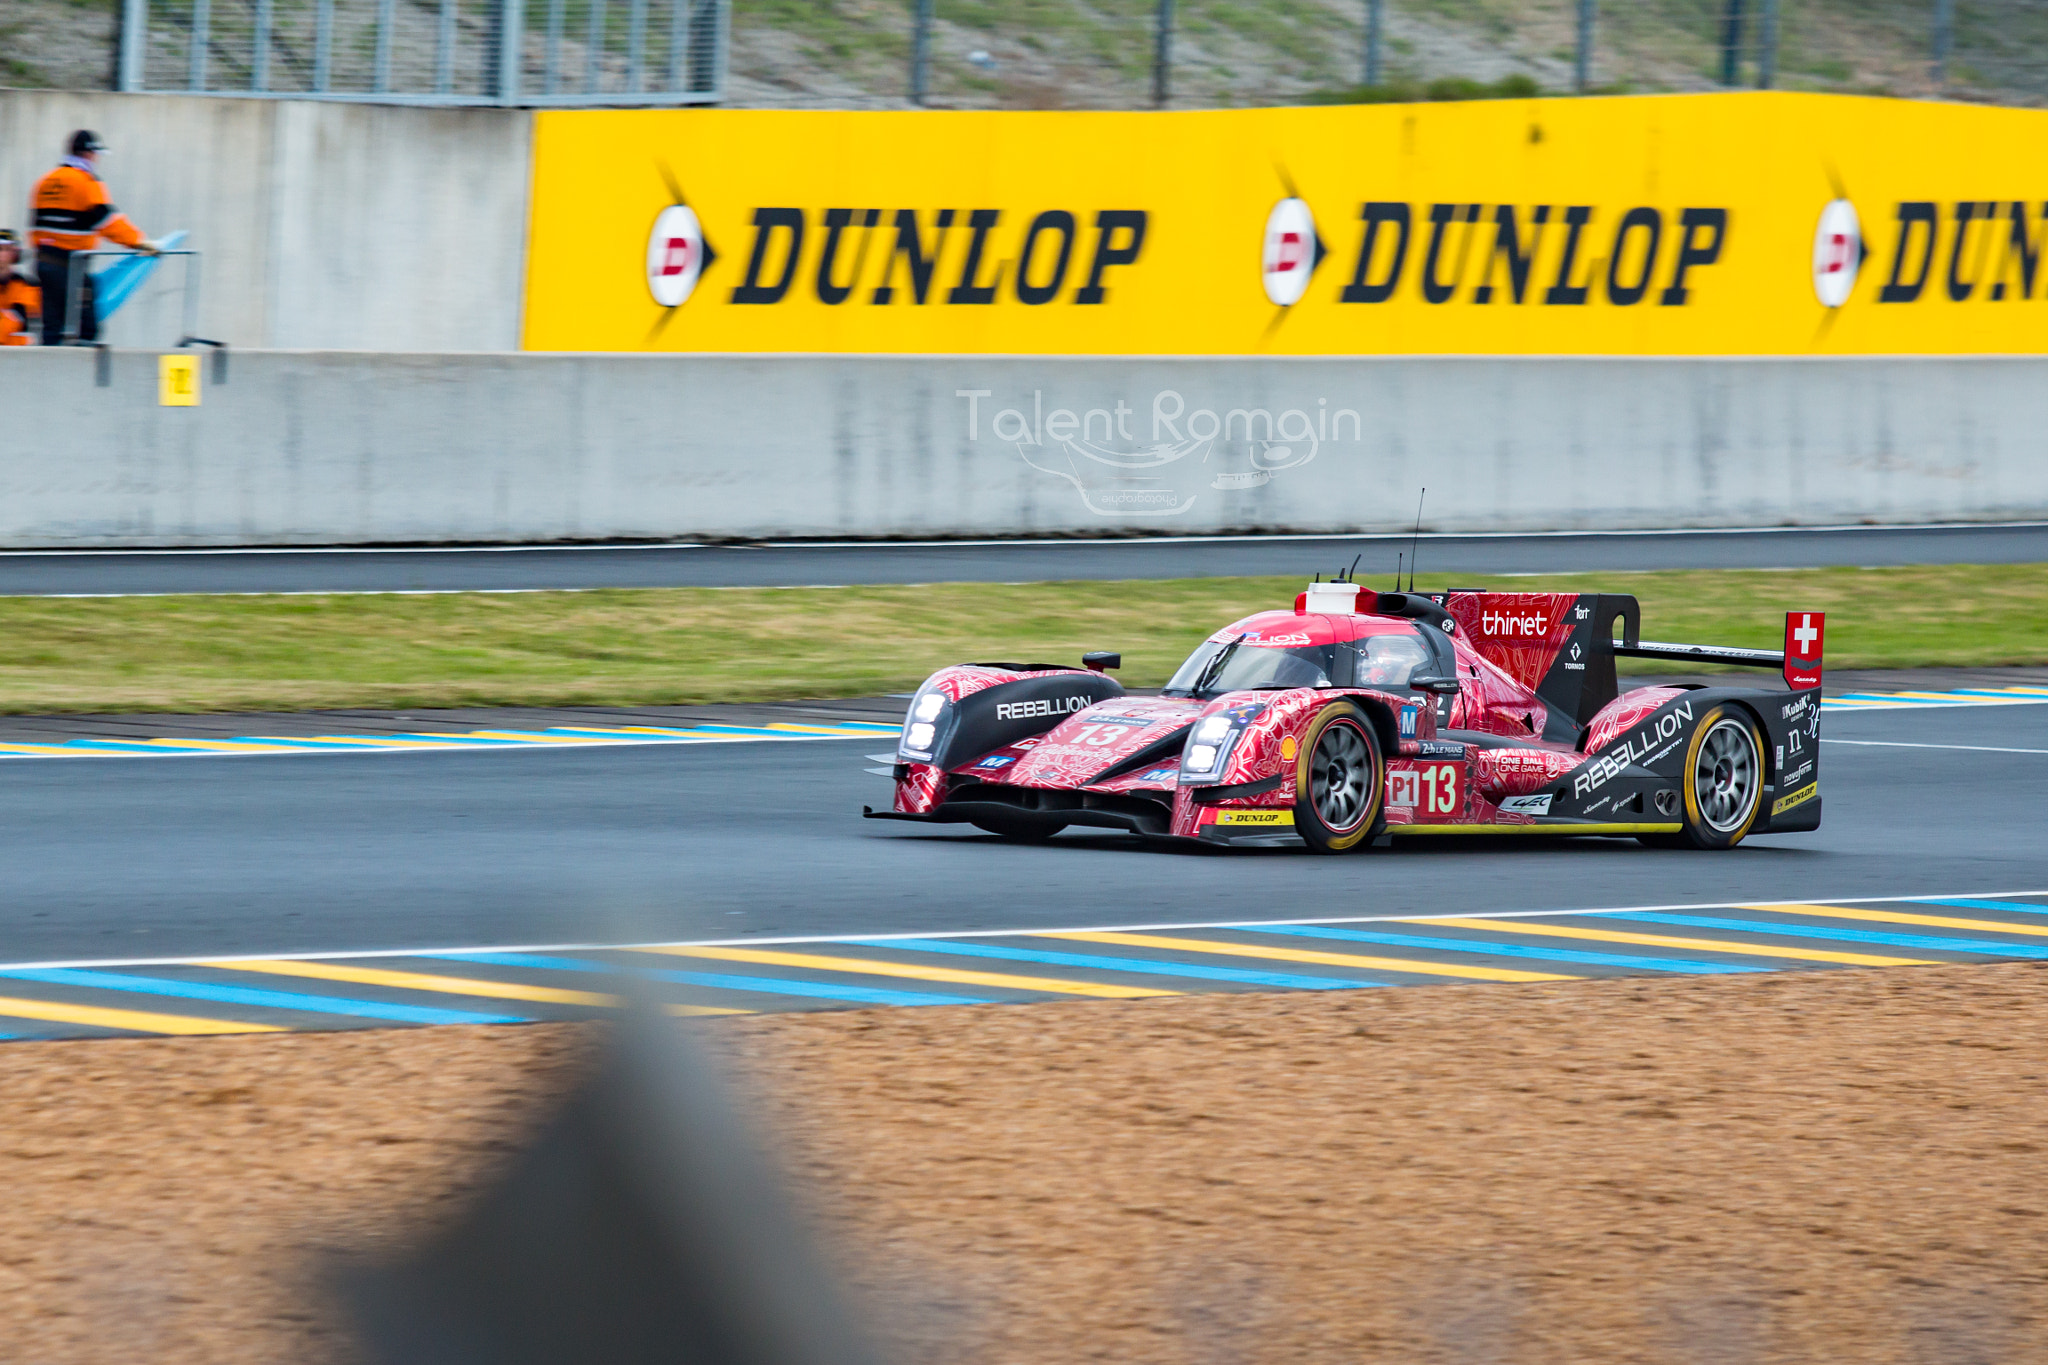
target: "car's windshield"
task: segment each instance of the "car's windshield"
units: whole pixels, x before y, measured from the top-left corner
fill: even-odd
[[[1330,646],[1271,648],[1251,640],[1204,641],[1186,660],[1164,689],[1167,695],[1214,695],[1235,690],[1329,686],[1334,654]]]
[[[1426,672],[1430,657],[1421,640],[1414,635],[1382,634],[1358,642],[1357,682],[1363,686],[1409,686],[1410,678],[1419,670]]]

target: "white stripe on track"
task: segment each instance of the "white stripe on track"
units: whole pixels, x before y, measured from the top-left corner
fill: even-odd
[[[1961,745],[1884,741],[1864,741],[1829,738],[1823,738],[1822,743],[1853,745],[1863,747],[1903,747],[1919,749],[1934,749],[2021,754],[2048,754],[2048,749],[1968,745]]]

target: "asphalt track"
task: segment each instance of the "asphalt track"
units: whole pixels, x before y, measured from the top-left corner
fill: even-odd
[[[420,548],[0,552],[0,595],[141,595],[175,593],[515,591],[607,588],[777,586],[1141,579],[1280,574],[1306,578],[1358,562],[1361,578],[1391,581],[1397,558],[1411,549],[1407,535],[1168,537],[1113,540],[792,543]],[[1603,571],[2048,562],[2048,521],[1945,526],[1804,528],[1499,535],[1423,535],[1418,546],[1424,569],[1496,574]]]
[[[862,772],[873,740],[156,757],[9,761],[0,794],[0,1017],[20,1037],[575,1016],[603,1007],[603,944],[693,944],[680,954],[627,956],[682,973],[664,979],[692,1011],[1000,1000],[1294,986],[1408,983],[2048,957],[2048,858],[2039,839],[2048,798],[2048,704],[1830,711],[1824,726],[1824,828],[1715,854],[1650,850],[1615,840],[1442,842],[1325,860],[1291,852],[1156,852],[1110,834],[1071,832],[1043,847],[1016,847],[971,831],[861,821],[859,806],[885,800],[886,781]],[[1488,924],[1332,926],[1365,939],[1198,927],[1281,920],[1520,915]],[[1998,904],[1909,904],[1917,896]],[[750,992],[733,974],[776,982]],[[921,935],[917,945],[855,941]]]

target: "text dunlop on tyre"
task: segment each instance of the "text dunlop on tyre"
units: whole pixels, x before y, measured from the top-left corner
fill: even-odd
[[[1370,719],[1351,702],[1332,702],[1314,716],[1301,737],[1297,760],[1296,830],[1312,850],[1323,853],[1342,853],[1369,842],[1380,830],[1383,815],[1384,767],[1380,746]]]
[[[1737,845],[1751,829],[1760,808],[1764,782],[1763,743],[1754,719],[1738,707],[1718,706],[1705,713],[1688,744],[1686,762],[1681,778],[1684,807],[1684,836],[1694,847],[1723,850]]]

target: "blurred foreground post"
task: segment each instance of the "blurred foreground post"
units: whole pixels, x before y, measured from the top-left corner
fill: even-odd
[[[1574,70],[1575,91],[1584,95],[1590,87],[1590,68],[1595,22],[1595,0],[1578,0]]]
[[[454,1225],[439,1232],[402,1264],[344,1273],[340,1289],[355,1311],[369,1359],[391,1365],[877,1365],[715,1073],[676,1023],[646,1007],[619,1025],[610,1056],[593,1079]]]
[[[1170,98],[1170,78],[1173,19],[1173,0],[1157,0],[1153,81],[1153,101],[1156,108],[1166,108]]]
[[[935,0],[913,0],[913,25],[911,63],[910,96],[912,103],[922,105],[927,102],[930,34]]]
[[[1954,22],[1954,0],[1934,0],[1931,42],[1931,79],[1937,89],[1944,87],[1946,82],[1946,65],[1953,46]]]
[[[1758,54],[1757,89],[1769,89],[1774,85],[1779,33],[1779,0],[1762,0]]]
[[[1365,36],[1362,76],[1362,83],[1368,87],[1377,87],[1381,82],[1384,0],[1365,0]]]
[[[1744,0],[1725,0],[1721,37],[1721,84],[1725,87],[1734,87],[1738,82],[1744,17]]]

